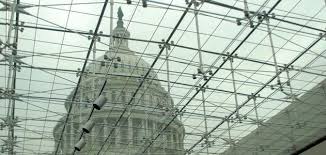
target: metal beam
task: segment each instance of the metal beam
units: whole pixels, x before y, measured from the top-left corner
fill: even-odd
[[[223,53],[219,53],[207,50],[201,49],[202,52],[215,55],[224,56],[228,56],[232,58],[246,61],[263,64],[263,65],[274,66],[274,64],[272,63],[267,62],[238,56],[228,55]],[[37,27],[33,26],[22,25],[18,25],[18,27],[30,28],[46,30],[60,32],[71,33],[75,33],[87,35],[91,35],[89,32],[79,31],[74,30],[74,31],[59,29],[42,27],[38,26]],[[146,42],[160,44],[163,42],[157,41],[151,41],[142,39],[134,38],[128,38],[112,36],[114,38],[119,38],[133,41]],[[303,70],[294,68],[292,70],[300,72],[302,72],[314,75],[326,77],[326,75],[321,74],[313,72]],[[182,45],[174,44],[173,45],[168,43],[167,45],[173,46],[186,49],[197,51],[199,49],[195,48]],[[111,36],[112,35],[103,34],[99,34],[96,36],[106,37],[110,38]],[[8,25],[8,23],[0,23],[0,25]],[[284,66],[282,65],[278,65],[279,68],[284,68]]]
[[[288,68],[295,62],[303,55],[308,51],[323,38],[321,36],[320,38],[316,40],[307,48],[302,52],[288,64],[284,67],[287,68]],[[257,96],[265,87],[279,76],[283,71],[284,70],[281,70],[274,76],[262,87],[254,93],[253,92],[253,96]],[[227,116],[225,120],[223,120],[208,133],[210,134],[212,133],[221,126],[226,120],[231,118],[236,112],[237,111],[233,111],[229,116]],[[246,105],[252,98],[248,98],[243,104],[241,104],[237,110],[240,109]],[[192,149],[197,145],[204,139],[202,137],[200,140],[193,145],[193,146],[189,148]]]

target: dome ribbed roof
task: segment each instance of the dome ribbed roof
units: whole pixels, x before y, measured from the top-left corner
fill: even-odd
[[[113,90],[124,89],[128,89],[133,91],[137,89],[141,81],[148,71],[151,66],[137,55],[136,56],[134,51],[130,50],[128,46],[128,39],[130,36],[129,30],[128,32],[126,28],[124,28],[122,18],[123,14],[120,7],[118,13],[119,19],[117,25],[113,32],[114,39],[112,41],[112,46],[105,55],[98,57],[95,62],[91,63],[86,68],[87,73],[83,75],[81,85],[80,91],[84,90],[83,94],[86,91],[91,94],[98,94],[99,90],[103,85],[106,75],[107,84],[104,90],[108,92]],[[145,82],[147,86],[147,93],[154,93],[161,94],[166,100],[169,100],[164,107],[171,108],[173,103],[172,99],[168,93],[161,85],[157,77],[157,74],[152,70],[151,70]],[[96,88],[95,92],[90,92],[91,86],[94,79],[95,81]],[[69,109],[69,98],[70,100],[74,91],[68,96],[68,100],[65,104],[66,109]],[[77,92],[77,96],[79,96],[81,92]],[[84,98],[82,102],[88,102]],[[94,70],[95,68],[95,76],[93,75]],[[83,95],[87,97],[89,95]]]

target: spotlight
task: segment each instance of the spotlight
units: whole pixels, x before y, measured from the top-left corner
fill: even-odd
[[[94,101],[93,106],[95,109],[100,110],[106,102],[107,100],[107,98],[103,95],[101,95]]]
[[[241,23],[240,19],[237,19],[236,22],[239,27],[241,24]]]
[[[85,138],[82,138],[76,143],[74,148],[78,151],[80,151],[86,144],[85,140],[83,139]]]
[[[93,120],[91,118],[90,121],[89,119],[83,127],[82,130],[86,133],[90,133],[90,132],[94,126],[95,124]]]
[[[144,5],[142,5],[145,9],[147,6],[147,0],[142,0],[142,4]]]
[[[118,68],[118,63],[113,63],[114,67],[114,68]]]
[[[194,79],[196,79],[196,75],[194,73],[192,77]]]
[[[117,57],[117,61],[120,62],[121,62],[121,57]]]
[[[104,60],[108,60],[109,59],[107,55],[104,55]]]

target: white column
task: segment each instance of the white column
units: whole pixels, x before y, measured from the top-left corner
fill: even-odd
[[[130,148],[130,146],[134,146],[132,144],[133,132],[132,128],[133,130],[132,126],[133,128],[132,124],[132,120],[129,116],[128,120],[129,118],[128,123],[128,155],[130,155],[134,152],[130,151],[133,150],[134,147]],[[129,110],[129,114],[127,115],[130,115],[130,108]]]
[[[105,139],[107,136],[107,125],[105,119],[106,118],[102,119],[101,121],[103,125],[102,129],[102,133],[101,137],[99,141],[99,143],[103,143]]]

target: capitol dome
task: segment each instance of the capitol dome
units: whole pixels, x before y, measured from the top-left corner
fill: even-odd
[[[107,154],[119,155],[140,154],[146,145],[166,127],[168,118],[172,118],[175,111],[172,98],[169,94],[161,85],[155,72],[151,71],[146,79],[143,78],[151,66],[128,48],[128,40],[130,33],[124,28],[122,19],[123,13],[119,7],[118,15],[119,19],[117,23],[117,27],[113,30],[113,36],[112,47],[103,55],[98,58],[86,68],[86,73],[82,75],[82,80],[76,96],[75,102],[71,105],[71,98],[75,90],[72,91],[65,103],[65,107],[67,111],[72,106],[72,109],[61,140],[59,149],[61,154],[71,154],[74,150],[74,145],[78,142],[82,126],[87,119],[93,102],[98,95],[106,78],[107,82],[102,94],[106,96],[107,102],[101,110],[95,110],[92,117],[96,125],[91,132],[85,136],[86,146],[77,154],[96,154],[100,149]],[[183,142],[184,136],[184,128],[182,123],[176,118],[160,135],[147,152],[148,155],[179,155],[184,154]],[[56,144],[58,144],[66,118],[66,115],[55,127],[53,132]],[[138,88],[136,96],[132,99],[133,95]],[[139,88],[140,82],[144,82],[142,86]],[[120,115],[125,111],[125,115]],[[129,101],[132,101],[129,106]],[[117,124],[118,119],[120,120]]]

